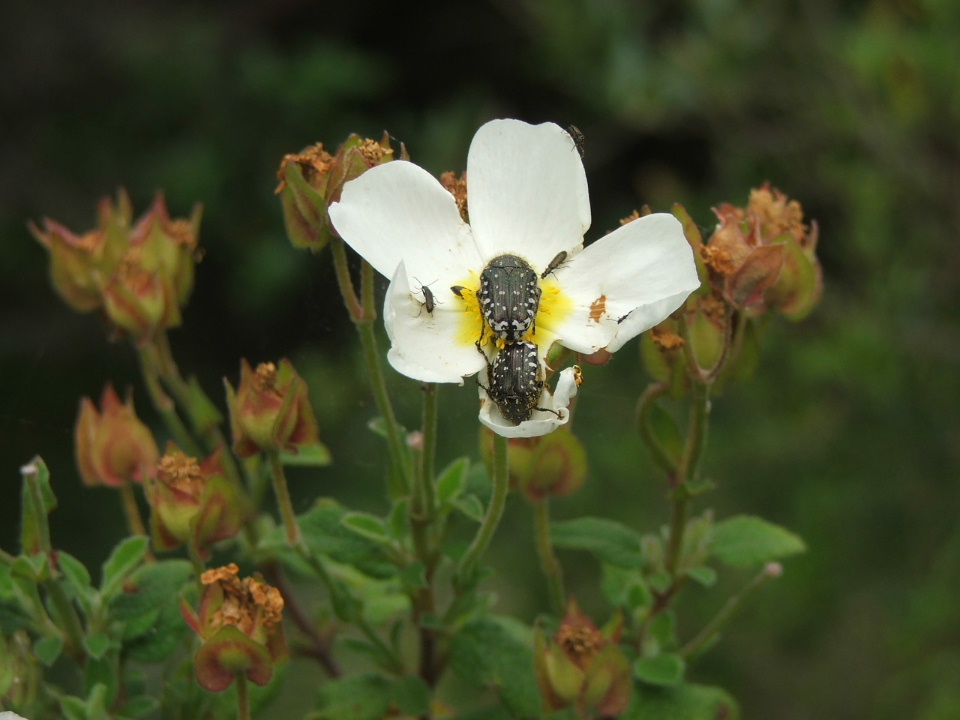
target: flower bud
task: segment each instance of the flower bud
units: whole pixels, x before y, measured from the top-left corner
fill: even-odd
[[[585,482],[587,471],[586,451],[577,437],[564,428],[543,436],[524,438],[508,438],[508,462],[511,487],[520,491],[530,502],[537,502],[551,495],[566,496],[575,493]],[[488,460],[492,457],[494,432],[485,428],[480,431],[484,455]]]
[[[155,478],[148,483],[147,497],[152,509],[151,524],[154,546],[160,550],[170,549],[189,542],[203,554],[206,547],[212,543],[236,535],[250,512],[248,499],[225,476],[221,460],[222,448],[218,448],[214,453],[201,462],[188,456],[171,443],[159,462]]]
[[[318,143],[297,154],[289,154],[284,157],[278,172],[279,184],[275,192],[280,195],[287,234],[295,247],[321,251],[327,243],[333,230],[327,212],[328,205],[339,200],[344,183],[357,177],[368,169],[395,159],[389,135],[385,133],[379,142],[351,135],[334,156],[325,150],[322,143]],[[406,158],[405,150],[401,147],[401,156]]]
[[[571,598],[564,618],[553,639],[546,639],[538,626],[535,636],[535,667],[537,680],[544,706],[550,713],[567,708],[574,708],[583,717],[616,717],[628,707],[632,692],[632,675],[630,663],[618,644],[623,621],[618,613],[602,631],[580,609],[575,600]]]
[[[712,285],[736,308],[759,315],[767,309],[775,309],[792,319],[800,319],[810,312],[822,296],[822,271],[815,253],[818,234],[815,222],[809,227],[802,222],[803,214],[800,204],[767,184],[760,188],[752,190],[747,208],[740,208],[724,203],[714,210],[720,221],[708,244],[702,248],[701,257],[710,272]]]
[[[222,692],[232,684],[236,676],[242,673],[255,684],[265,686],[272,678],[275,666],[286,659],[288,652],[282,625],[283,598],[277,589],[264,583],[260,574],[240,580],[238,565],[231,564],[204,572],[200,579],[204,586],[198,614],[185,601],[181,603],[181,612],[188,625],[201,637],[203,642],[195,657],[195,674],[200,685],[211,692]]]
[[[147,213],[132,226],[133,211],[129,198],[121,189],[116,205],[108,198],[100,202],[98,228],[79,237],[54,221],[44,220],[45,230],[30,225],[31,232],[50,251],[52,281],[57,290],[74,309],[87,311],[102,307],[113,324],[140,340],[148,340],[158,330],[177,326],[181,321],[181,310],[192,290],[195,264],[198,258],[197,246],[200,212],[199,205],[189,220],[170,218],[162,194],[158,194]]]
[[[149,210],[129,233],[129,244],[115,271],[103,287],[104,304],[108,317],[118,326],[139,339],[148,340],[159,330],[177,326],[182,322],[181,309],[186,303],[193,288],[195,264],[198,258],[197,247],[201,208],[196,207],[190,220],[170,218],[162,193],[158,194]]]
[[[81,235],[76,235],[62,225],[48,218],[43,221],[45,230],[32,223],[28,225],[32,234],[49,251],[52,284],[56,290],[73,309],[82,312],[92,311],[103,305],[101,286],[113,273],[127,245],[127,236],[132,218],[132,210],[129,198],[121,189],[115,206],[110,198],[102,198],[98,208],[98,228]]]
[[[75,443],[77,462],[83,482],[90,486],[103,485],[113,487],[120,487],[129,481],[142,482],[153,475],[158,459],[159,453],[151,432],[137,417],[133,405],[132,394],[128,393],[126,402],[121,402],[112,385],[107,385],[102,395],[100,412],[89,398],[83,398],[75,429]]]
[[[240,382],[236,390],[225,380],[235,452],[241,457],[249,457],[263,451],[279,451],[296,452],[298,447],[319,445],[319,431],[316,419],[309,401],[307,386],[287,359],[280,360],[279,368],[272,363],[261,363],[254,371],[244,358],[241,362]]]

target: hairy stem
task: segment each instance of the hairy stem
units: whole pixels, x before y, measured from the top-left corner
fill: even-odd
[[[720,631],[749,596],[771,579],[780,576],[781,568],[778,563],[770,563],[743,588],[736,594],[728,599],[726,603],[699,633],[680,649],[680,655],[685,658],[689,658],[695,655],[705,648]]]
[[[551,606],[554,612],[559,615],[563,614],[566,598],[561,566],[555,554],[550,535],[550,519],[549,498],[545,498],[534,503],[535,535],[538,554],[542,571],[546,577],[548,584]]]
[[[279,451],[273,450],[266,452],[271,466],[273,484],[289,547],[298,548],[302,545],[302,535],[292,506],[292,502]]]
[[[506,502],[509,486],[508,457],[508,440],[504,437],[494,434],[493,469],[493,492],[486,512],[474,540],[460,560],[458,571],[458,576],[465,577],[470,575],[489,545],[502,517]]]

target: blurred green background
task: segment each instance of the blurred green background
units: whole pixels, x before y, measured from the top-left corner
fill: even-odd
[[[716,647],[691,669],[693,679],[727,687],[751,718],[909,718],[941,720],[960,718],[960,421],[960,327],[960,3],[944,0],[805,2],[579,0],[391,3],[341,3],[276,0],[119,2],[0,3],[0,476],[0,546],[15,545],[19,466],[38,452],[48,461],[61,505],[54,515],[54,542],[96,567],[123,532],[118,499],[108,490],[79,491],[72,455],[72,428],[80,395],[98,396],[106,380],[133,388],[141,414],[155,424],[129,346],[108,342],[98,317],[72,314],[48,286],[45,251],[26,233],[25,221],[49,216],[80,232],[94,226],[96,199],[125,185],[140,212],[162,188],[174,215],[185,216],[197,200],[206,207],[201,240],[206,251],[184,326],[171,334],[178,362],[217,397],[224,374],[236,380],[241,355],[255,362],[290,356],[307,379],[335,465],[292,479],[300,510],[317,494],[333,495],[361,508],[381,511],[379,440],[364,428],[374,411],[327,258],[294,251],[285,239],[274,187],[279,158],[319,139],[334,146],[351,131],[378,138],[385,128],[431,171],[461,170],[474,129],[494,116],[577,125],[584,132],[596,238],[642,203],[662,211],[679,200],[706,229],[718,202],[745,203],[749,189],[769,179],[819,220],[826,289],[823,304],[803,324],[770,323],[758,372],[716,400],[705,470],[720,486],[708,499],[720,517],[745,511],[785,525],[805,537],[810,549],[749,604]],[[631,431],[633,400],[645,386],[634,343],[603,369],[589,369],[577,423],[590,455],[592,477],[578,496],[555,504],[558,518],[600,511],[649,531],[667,518],[663,484]],[[535,572],[529,510],[514,498],[499,538],[500,608],[530,620],[543,605],[544,591],[526,587]],[[476,452],[476,390],[445,387],[442,460]],[[721,594],[693,591],[680,611],[687,638],[719,604]],[[417,423],[417,385],[392,374],[402,421]],[[575,589],[594,582],[596,570],[584,556],[566,554]],[[305,700],[287,692],[270,716],[302,711]],[[318,677],[314,668],[295,666],[306,687]],[[586,606],[601,615],[602,603],[583,589]],[[748,578],[730,577],[720,587],[731,591]]]

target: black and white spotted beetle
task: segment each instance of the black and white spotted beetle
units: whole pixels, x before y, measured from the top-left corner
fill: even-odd
[[[480,285],[477,295],[483,317],[496,336],[510,343],[518,342],[533,325],[538,311],[541,293],[538,275],[524,259],[514,255],[500,255],[491,260],[480,275]]]
[[[508,344],[499,351],[493,362],[488,364],[488,377],[489,387],[484,388],[488,396],[497,406],[504,419],[515,425],[531,419],[534,410],[539,409],[551,412],[555,411],[537,407],[544,385],[543,372],[538,356],[538,348],[534,343],[523,341]]]

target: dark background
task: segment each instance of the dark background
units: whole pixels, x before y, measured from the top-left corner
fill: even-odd
[[[434,172],[463,169],[468,143],[478,125],[497,116],[577,125],[584,133],[596,238],[642,203],[663,211],[679,200],[703,227],[713,226],[710,207],[724,201],[745,204],[749,189],[769,179],[820,221],[826,288],[823,304],[803,323],[770,322],[757,374],[716,399],[705,469],[720,487],[708,500],[722,517],[739,511],[760,515],[800,532],[810,547],[732,623],[721,643],[690,670],[695,681],[724,685],[754,718],[955,718],[960,716],[960,488],[958,484],[960,331],[956,325],[960,262],[960,5],[944,0],[801,2],[584,0],[390,3],[274,2],[11,2],[0,4],[0,249],[0,545],[15,546],[19,466],[39,452],[49,463],[61,505],[54,515],[54,542],[96,567],[124,531],[113,492],[80,491],[72,456],[72,428],[80,395],[98,396],[106,380],[133,388],[141,415],[156,425],[129,346],[107,341],[98,317],[71,313],[48,286],[46,255],[24,227],[48,215],[80,233],[94,226],[96,199],[125,186],[140,213],[161,188],[175,217],[203,202],[202,262],[184,326],[171,334],[177,359],[217,398],[223,375],[236,379],[241,355],[255,362],[290,356],[308,381],[334,466],[292,479],[300,510],[322,493],[365,509],[382,511],[380,444],[364,427],[374,410],[361,373],[357,344],[339,301],[328,258],[295,251],[285,239],[274,187],[279,158],[319,139],[334,146],[351,132],[379,138],[384,129],[406,144],[414,160]],[[591,479],[578,496],[555,504],[558,518],[601,511],[649,532],[667,519],[662,484],[630,428],[633,401],[645,384],[633,343],[603,370],[589,372],[578,424],[590,455]],[[527,509],[515,498],[498,539],[501,609],[531,619],[545,598],[526,581],[536,576]],[[475,390],[444,388],[442,461],[476,451]],[[717,608],[721,594],[694,591],[681,613],[681,632],[688,636]],[[391,373],[402,421],[417,422],[417,387]],[[564,555],[573,584],[594,582],[593,565],[578,555]],[[289,692],[270,710],[276,718],[302,711],[310,699]],[[733,575],[719,585],[729,592],[747,579]],[[587,606],[601,616],[603,605],[584,590]]]

